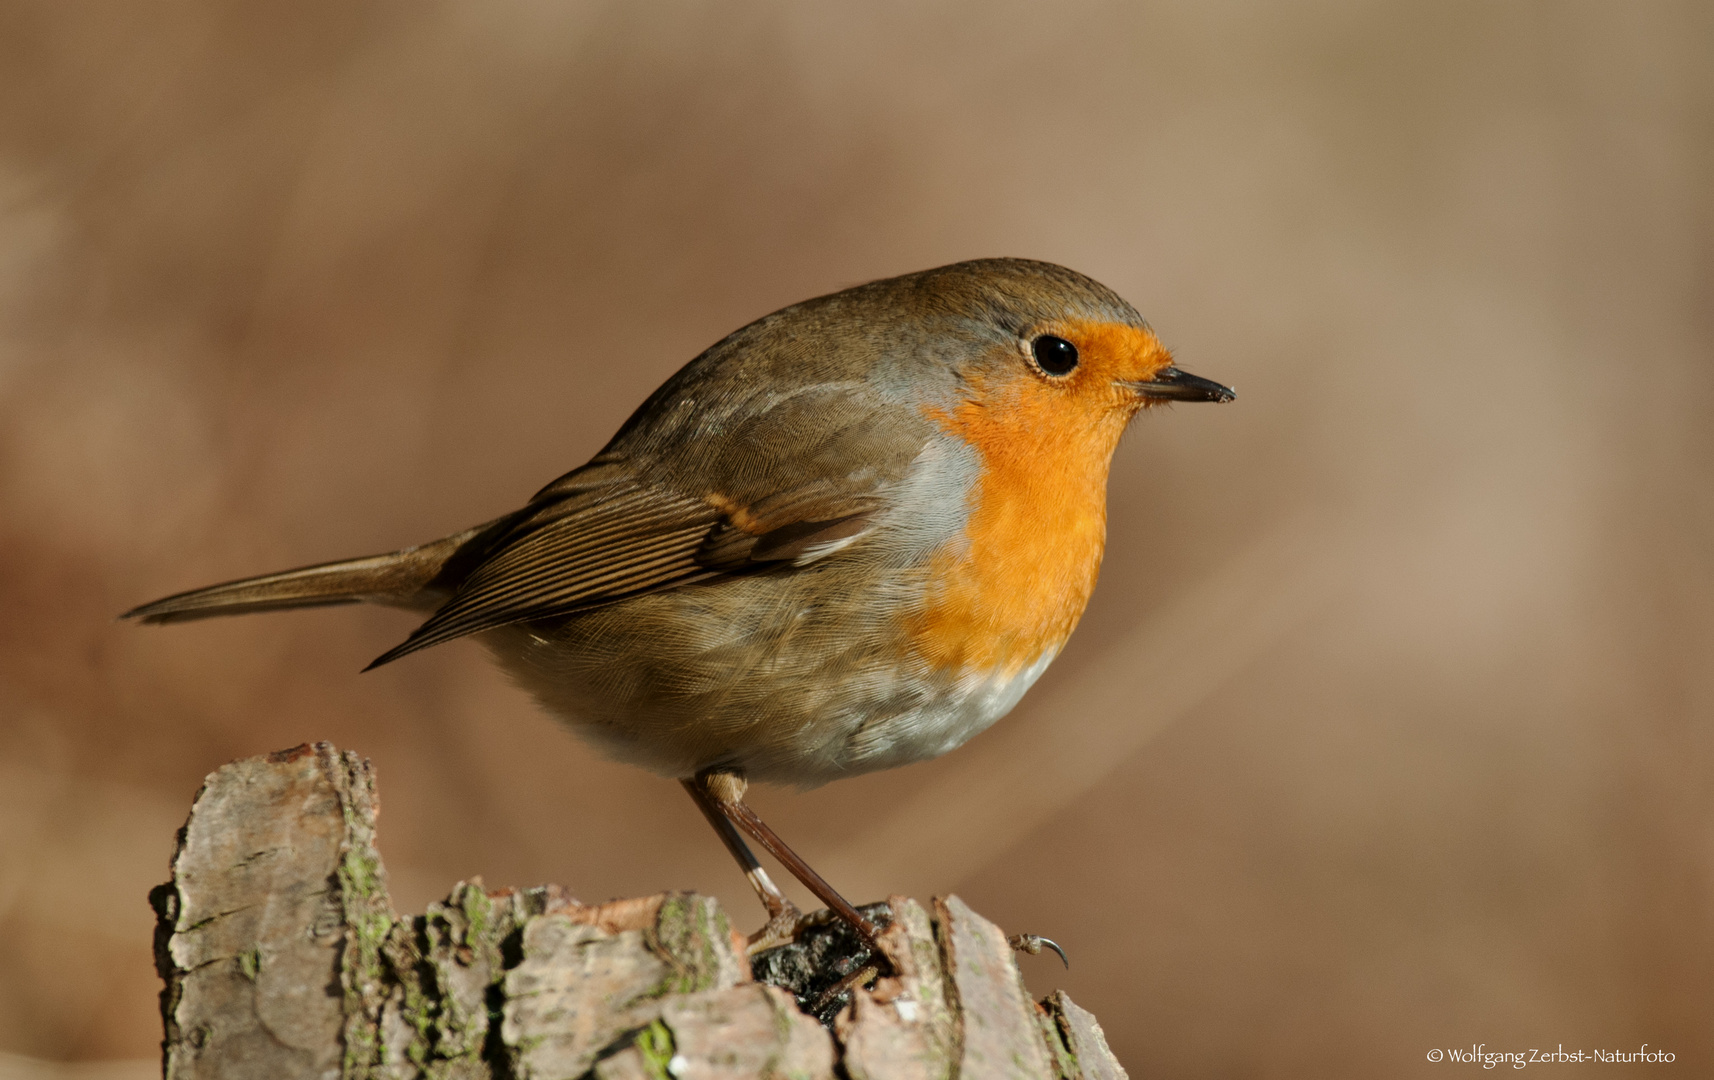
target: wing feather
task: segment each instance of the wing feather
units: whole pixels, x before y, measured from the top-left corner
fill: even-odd
[[[544,487],[464,575],[447,601],[405,641],[373,662],[371,668],[443,641],[513,623],[555,618],[652,592],[763,570],[788,572],[840,551],[872,531],[894,483],[902,478],[930,433],[919,416],[881,408],[861,384],[824,384],[763,403],[714,443],[726,448],[726,456],[707,439],[668,441],[670,462],[660,461],[644,427],[625,429],[597,459]],[[626,449],[627,430],[636,435],[639,446]]]
[[[635,487],[578,499],[578,507],[548,506],[541,514],[524,520],[492,549],[443,606],[400,645],[377,659],[372,668],[446,640],[512,623],[565,615],[628,597],[705,579],[721,573],[698,562],[696,552],[724,517],[707,503],[656,489]]]

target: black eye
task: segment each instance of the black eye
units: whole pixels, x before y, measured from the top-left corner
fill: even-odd
[[[1032,353],[1039,367],[1048,374],[1058,376],[1067,374],[1077,366],[1079,358],[1077,348],[1070,342],[1054,335],[1040,335],[1032,341]]]

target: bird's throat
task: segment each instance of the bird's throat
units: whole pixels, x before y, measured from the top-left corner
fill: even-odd
[[[921,658],[935,670],[1011,676],[1063,645],[1080,618],[1095,585],[1105,542],[1106,488],[1111,457],[1128,418],[1106,409],[1081,409],[1065,399],[1031,393],[1027,383],[1015,392],[928,413],[943,430],[975,448],[983,466],[970,494],[968,525],[962,537],[941,551],[932,563],[925,605],[912,628],[912,641]]]

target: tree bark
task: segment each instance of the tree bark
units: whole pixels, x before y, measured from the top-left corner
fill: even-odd
[[[487,891],[478,880],[460,884],[422,915],[400,917],[393,912],[375,839],[376,794],[369,762],[321,743],[229,764],[208,777],[179,836],[171,881],[154,890],[157,964],[163,979],[164,1073],[168,1080],[303,1077],[390,1080],[575,1080],[738,1080],[753,1077],[868,1080],[950,1080],[976,1077],[1095,1080],[1125,1077],[1093,1017],[1061,994],[1032,1002],[1003,933],[952,896],[925,907],[903,896],[870,907],[893,971],[866,986],[842,987],[863,965],[852,936],[830,921],[807,926],[796,942],[752,958],[713,898],[678,892],[587,907],[553,886]]]

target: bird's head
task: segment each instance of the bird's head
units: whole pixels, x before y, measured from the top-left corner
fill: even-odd
[[[943,426],[957,428],[987,453],[1064,455],[1077,445],[1076,457],[1109,457],[1126,425],[1145,407],[1168,402],[1226,402],[1236,398],[1231,388],[1177,368],[1169,351],[1132,306],[1095,280],[1054,264],[1012,259],[994,259],[958,264],[906,278],[919,310],[932,311],[960,344],[938,354],[957,374],[955,399],[927,407]]]

